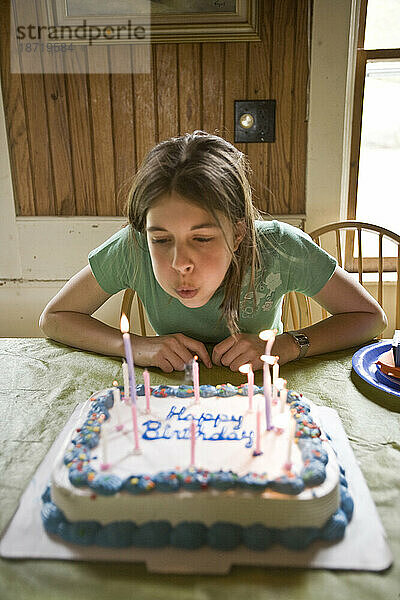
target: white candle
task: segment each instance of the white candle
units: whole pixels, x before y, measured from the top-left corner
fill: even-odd
[[[260,359],[264,361],[263,370],[263,387],[265,403],[266,427],[267,431],[273,429],[271,417],[271,379],[269,367],[270,364],[274,364],[275,359],[270,356],[262,355]]]
[[[283,381],[283,387],[280,391],[281,412],[282,414],[284,411],[286,406],[287,400],[287,396],[288,392],[287,387],[287,382],[284,378]]]
[[[128,366],[125,360],[124,359],[122,363],[122,367],[124,386],[124,396],[125,398],[129,397],[129,379]]]
[[[249,406],[248,408],[249,412],[253,412],[253,407],[254,385],[254,372],[253,372],[251,363],[247,364],[244,364],[239,367],[239,371],[243,373],[247,373],[248,379],[248,392]]]
[[[108,456],[107,433],[107,427],[105,423],[105,417],[106,416],[102,415],[99,420],[101,424],[100,440],[101,444],[101,457],[102,459],[100,468],[102,470],[106,470],[110,468],[110,464],[108,462]]]
[[[150,377],[149,373],[147,369],[145,369],[143,373],[145,391],[146,405],[146,412],[150,414]]]
[[[195,452],[196,432],[196,426],[194,420],[192,420],[190,426],[191,449],[190,460],[190,465],[194,467],[195,465]]]
[[[116,430],[120,432],[123,428],[123,426],[121,418],[120,403],[120,391],[118,387],[118,382],[114,380],[113,384],[114,388],[113,387],[114,410],[116,417],[117,422],[116,426]]]
[[[277,395],[276,382],[279,377],[279,365],[278,360],[279,362],[279,357],[275,355],[275,362],[273,365],[273,373],[272,377],[273,391],[273,401],[275,405],[277,402]]]
[[[199,380],[199,366],[197,361],[198,357],[194,356],[192,364],[193,382],[195,398],[195,404],[198,404],[200,401]]]
[[[121,318],[120,327],[123,337],[126,361],[128,366],[129,380],[129,392],[128,394],[131,398],[132,402],[136,403],[136,383],[132,350],[131,341],[129,331],[129,321],[124,313]]]
[[[278,395],[280,400],[280,394],[284,387],[284,379],[277,377],[276,379],[275,377],[274,390],[274,398],[275,400],[274,404],[278,404]],[[281,403],[279,406],[279,412],[281,412]]]

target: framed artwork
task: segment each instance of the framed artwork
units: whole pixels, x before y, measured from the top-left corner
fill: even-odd
[[[79,0],[39,0],[44,2],[48,25],[54,27],[54,38],[65,39],[68,32],[68,42],[83,44],[88,41],[82,34],[84,29],[100,30],[102,34],[97,36],[92,35],[91,44],[140,43],[221,42],[230,41],[260,41],[259,30],[259,22],[260,0],[135,0]]]

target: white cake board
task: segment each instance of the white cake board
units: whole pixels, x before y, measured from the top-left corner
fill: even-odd
[[[51,468],[67,434],[76,423],[83,405],[79,405],[49,451],[21,498],[19,506],[0,544],[0,555],[6,558],[23,559],[43,559],[103,561],[145,562],[150,572],[226,574],[235,565],[317,568],[352,570],[381,571],[389,567],[393,560],[391,552],[386,540],[386,535],[366,484],[336,411],[327,407],[317,407],[319,417],[326,432],[332,436],[340,462],[345,469],[350,493],[353,497],[355,506],[352,520],[342,541],[331,545],[317,540],[305,551],[292,551],[276,544],[266,551],[252,551],[242,546],[232,551],[219,551],[206,547],[196,550],[182,550],[171,547],[160,549],[127,548],[114,549],[91,546],[87,547],[69,544],[46,534],[43,528],[40,513],[42,503],[40,497],[46,486]]]

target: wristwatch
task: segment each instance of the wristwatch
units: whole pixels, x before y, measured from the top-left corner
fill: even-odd
[[[300,332],[292,331],[286,331],[285,333],[289,335],[294,339],[297,344],[299,348],[299,354],[297,358],[294,360],[299,360],[305,356],[309,348],[309,339],[306,334]]]

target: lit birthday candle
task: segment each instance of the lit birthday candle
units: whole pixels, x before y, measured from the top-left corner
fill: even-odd
[[[263,370],[263,387],[265,402],[266,428],[268,432],[273,428],[272,424],[271,411],[271,379],[269,366],[275,363],[275,358],[268,355],[262,355],[260,359],[264,361]]]
[[[247,373],[248,379],[248,392],[249,406],[248,408],[249,412],[253,412],[253,406],[254,384],[254,373],[252,369],[252,365],[253,364],[250,363],[239,366],[239,371],[243,373]]]
[[[122,369],[124,386],[124,397],[129,397],[129,379],[128,366],[126,360],[123,359],[122,365]]]
[[[150,413],[150,390],[151,392],[150,383],[150,377],[149,373],[147,369],[145,369],[143,373],[145,391],[146,405],[146,413]]]
[[[199,380],[199,366],[197,361],[198,357],[194,356],[192,363],[193,384],[194,388],[195,400],[195,404],[198,404],[200,401]]]
[[[192,420],[190,426],[190,431],[191,447],[190,462],[190,466],[194,467],[195,465],[195,453],[196,433],[196,426],[194,420]]]
[[[116,426],[116,430],[120,432],[123,428],[123,426],[121,418],[120,395],[120,391],[118,387],[118,383],[117,381],[113,381],[113,389],[114,409],[116,416],[117,423]]]
[[[125,353],[126,360],[128,368],[129,380],[129,392],[127,395],[125,390],[125,396],[128,395],[133,403],[136,403],[136,383],[132,350],[129,331],[129,323],[128,319],[125,314],[122,314],[120,324],[120,328],[123,335],[123,338]]]

